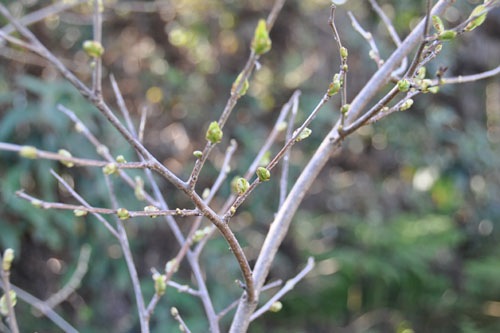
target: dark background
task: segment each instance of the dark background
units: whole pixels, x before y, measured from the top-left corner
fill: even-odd
[[[498,77],[474,83],[443,87],[438,95],[420,95],[410,111],[396,114],[361,130],[347,139],[341,154],[329,162],[303,202],[272,269],[271,279],[291,279],[304,265],[308,256],[314,256],[318,266],[283,299],[283,311],[265,315],[251,326],[250,332],[496,332],[500,330],[499,236],[500,218],[500,82]],[[204,132],[209,122],[219,118],[233,82],[246,60],[257,19],[266,17],[271,7],[270,1],[183,1],[105,2],[103,33],[104,94],[117,111],[108,75],[115,75],[136,124],[144,107],[150,110],[145,139],[146,146],[167,166],[186,180],[193,165],[192,151],[204,147]],[[49,173],[51,167],[64,176],[94,206],[111,207],[100,169],[68,168],[50,161],[20,159],[15,153],[0,152],[0,248],[14,247],[16,254],[11,281],[43,300],[61,288],[74,271],[82,245],[89,244],[93,248],[88,271],[79,289],[56,310],[83,332],[138,332],[131,282],[117,243],[93,217],[77,218],[70,212],[38,210],[13,194],[20,188],[47,201],[73,202]],[[240,100],[224,131],[224,139],[203,171],[198,190],[211,186],[230,138],[237,139],[239,146],[229,179],[245,171],[262,144],[279,111],[296,88],[302,91],[298,121],[303,120],[319,101],[338,67],[338,53],[328,25],[329,2],[318,1],[287,1],[271,33],[272,51],[261,58],[261,68],[251,77],[249,93]],[[43,60],[17,48],[0,48],[0,140],[52,151],[65,148],[75,156],[97,158],[97,153],[55,107],[60,103],[75,111],[115,155],[124,154],[129,161],[136,159],[130,148],[91,106]],[[500,11],[495,10],[480,28],[444,45],[441,55],[427,67],[431,79],[439,66],[448,66],[447,76],[472,74],[497,67],[500,50]],[[368,56],[369,46],[351,27],[346,11],[351,9],[364,28],[372,32],[384,59],[394,48],[386,30],[366,1],[349,1],[337,10],[337,26],[344,44],[349,50],[348,100],[352,98],[377,68]],[[80,48],[83,41],[92,38],[91,8],[83,5],[33,25],[29,28],[85,82],[91,82],[89,59]],[[154,293],[149,269],[160,268],[177,253],[178,245],[162,220],[138,219],[126,223],[146,297]],[[278,183],[276,178],[260,187],[239,210],[233,227],[250,260],[255,259],[277,207]],[[241,294],[234,280],[239,278],[238,266],[219,235],[211,240],[203,255],[203,265],[216,310],[222,310]],[[176,331],[177,324],[170,318],[169,307],[176,306],[193,332],[205,332],[207,325],[199,300],[170,288],[159,304],[152,322],[152,332]],[[334,98],[312,123],[313,136],[296,146],[291,154],[291,184],[337,118],[340,98]],[[403,39],[418,20],[424,10],[422,1],[380,1]],[[22,331],[55,332],[54,325],[31,314],[29,306],[20,301],[16,308]],[[452,27],[465,19],[479,1],[460,1],[444,15],[445,26]],[[3,1],[19,17],[48,5],[49,1]],[[189,207],[189,202],[169,184],[161,182],[170,207]],[[131,209],[143,209],[131,190],[116,181],[124,205]],[[187,284],[191,283],[188,265],[182,265],[174,280]],[[213,206],[220,207],[230,190],[227,183]],[[232,312],[223,321],[223,328],[230,323]],[[186,231],[192,220],[184,219]]]

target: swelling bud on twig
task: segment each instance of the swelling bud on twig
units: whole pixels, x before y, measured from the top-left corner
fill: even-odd
[[[280,311],[283,307],[282,303],[279,301],[274,302],[270,307],[269,310],[270,312],[274,312],[275,313]]]
[[[118,170],[118,168],[116,164],[114,163],[109,163],[105,165],[102,170],[105,175],[110,175],[115,174]]]
[[[340,49],[340,54],[342,58],[343,59],[345,60],[348,56],[348,52],[347,48],[346,48],[342,46]]]
[[[6,296],[8,295],[6,294],[4,294],[0,299],[0,314],[4,315],[2,316],[6,316],[9,314],[9,310]],[[11,306],[13,307],[16,305],[17,301],[17,295],[14,290],[10,290],[9,293],[10,298],[9,296]]]
[[[73,212],[76,217],[82,217],[87,215],[88,213],[88,211],[80,209],[77,209],[73,210]]]
[[[407,92],[409,89],[411,85],[409,81],[406,79],[401,79],[403,80],[399,80],[397,84],[399,92]]]
[[[246,78],[242,84],[241,82],[243,77],[243,73],[240,73],[237,77],[232,86],[231,93],[234,94],[232,95],[237,94],[238,97],[241,97],[245,95],[248,90],[249,86],[249,82]],[[241,84],[241,86],[238,91],[238,86]]]
[[[88,40],[83,43],[83,49],[88,56],[95,58],[99,58],[103,55],[104,51],[104,49],[101,43],[97,41],[92,40]]]
[[[14,250],[10,248],[8,248],[4,251],[2,265],[2,269],[6,272],[10,271],[11,266],[14,259]]]
[[[166,286],[165,275],[160,274],[156,272],[155,272],[152,277],[154,281],[154,286],[156,294],[160,296],[164,294],[166,290]]]
[[[327,91],[328,96],[332,96],[339,92],[341,85],[340,75],[338,74],[339,73],[335,74],[328,88],[328,93]]]
[[[307,138],[311,135],[312,131],[312,130],[306,127],[307,128],[304,128],[296,138],[295,141],[298,142],[299,142]],[[297,133],[294,133],[294,137],[295,135]],[[295,130],[298,131],[298,130],[299,129]]]
[[[221,142],[223,135],[223,133],[219,126],[219,125],[216,121],[212,121],[214,122],[210,123],[209,127],[206,133],[206,140],[212,143],[213,144]]]
[[[271,175],[269,170],[268,169],[263,167],[259,167],[256,171],[256,173],[260,181],[263,182],[270,180]]]
[[[478,15],[486,9],[484,5],[479,5],[472,11],[469,17],[469,19],[476,16],[478,17],[472,20],[472,21],[468,23],[464,30],[467,31],[471,31],[478,27],[479,26],[485,21],[487,15],[487,11],[479,16],[476,15]]]
[[[238,195],[242,195],[247,191],[249,187],[249,183],[246,179],[241,177],[236,181],[236,191]]]
[[[261,55],[267,52],[271,49],[272,44],[267,28],[266,22],[264,19],[260,19],[256,28],[253,39],[251,45],[252,50],[258,55]]]
[[[130,214],[128,210],[124,208],[119,208],[117,211],[117,215],[119,219],[124,220],[128,219],[130,218]]]
[[[167,274],[171,272],[171,271],[176,272],[177,272],[178,268],[177,261],[175,258],[166,263],[165,267],[165,271]]]
[[[147,205],[149,206],[145,206],[143,210],[146,212],[155,212],[159,211],[159,208],[155,206],[151,205]],[[158,216],[156,215],[150,215],[151,218],[155,218]]]
[[[58,154],[64,157],[68,157],[71,158],[72,156],[72,154],[68,151],[64,149],[60,149],[58,152]],[[74,166],[74,163],[70,161],[66,160],[60,160],[61,163],[67,167],[70,168]]]
[[[399,111],[404,111],[410,109],[414,102],[412,99],[408,99],[404,102],[403,102],[399,108]]]
[[[201,151],[197,150],[193,152],[193,156],[197,158],[197,159],[201,159],[203,155]]]
[[[37,148],[32,146],[24,146],[20,148],[19,154],[20,156],[26,158],[32,159],[36,159],[37,157]]]
[[[343,115],[344,113],[344,115],[348,113],[346,112],[348,112],[350,108],[350,104],[344,104],[341,108],[340,110]]]
[[[118,155],[115,160],[116,160],[117,163],[127,163],[127,162],[123,155]]]

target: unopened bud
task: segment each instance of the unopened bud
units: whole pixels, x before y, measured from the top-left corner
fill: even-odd
[[[220,129],[219,125],[216,121],[212,121],[214,122],[211,122],[208,129],[206,133],[206,139],[213,144],[218,143],[222,140],[223,134],[222,130]]]
[[[83,49],[88,56],[95,58],[99,58],[103,55],[104,51],[104,49],[101,43],[97,41],[92,40],[88,40],[83,43]]]
[[[257,175],[260,181],[263,182],[270,180],[271,175],[269,170],[268,169],[263,167],[259,167],[256,172]]]
[[[68,151],[64,149],[60,149],[58,152],[58,154],[64,157],[72,157],[72,154]],[[61,163],[67,167],[70,168],[74,166],[74,163],[70,161],[64,160],[60,160]]]
[[[37,157],[37,148],[32,146],[24,146],[20,148],[19,154],[20,156],[26,158],[32,159],[36,159]]]
[[[123,208],[119,208],[117,211],[117,215],[121,220],[125,220],[130,218],[130,213],[127,209]]]
[[[272,44],[267,28],[266,22],[264,19],[260,19],[256,28],[253,39],[251,45],[252,50],[258,55],[261,55],[267,52],[271,49]]]
[[[2,267],[5,272],[10,271],[11,266],[14,259],[14,250],[10,248],[8,248],[4,251],[3,258]]]

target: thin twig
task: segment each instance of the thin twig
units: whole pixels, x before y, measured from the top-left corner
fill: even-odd
[[[259,309],[251,316],[250,321],[254,320],[269,310],[274,303],[279,300],[287,293],[293,289],[297,283],[303,279],[315,266],[314,258],[309,256],[306,266],[293,278],[287,281],[284,286]]]
[[[67,299],[80,285],[83,278],[88,270],[88,265],[90,257],[91,252],[91,248],[89,244],[84,244],[81,248],[79,257],[77,262],[77,266],[74,272],[69,280],[64,287],[54,294],[49,297],[45,302],[49,307],[53,308],[59,304]]]
[[[101,6],[103,6],[103,0],[94,0],[93,28],[93,40],[101,45],[102,45],[102,19]],[[93,83],[92,90],[95,95],[98,99],[102,99],[102,57],[95,57],[94,60]]]
[[[22,289],[14,285],[11,285],[11,289],[15,291],[18,298],[24,301],[35,308],[43,314],[48,318],[58,327],[62,330],[67,333],[78,333],[78,331],[58,314],[48,305],[43,301],[39,299]],[[4,288],[2,281],[0,281],[0,287]]]

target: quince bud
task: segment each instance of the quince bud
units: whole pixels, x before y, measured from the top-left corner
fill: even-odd
[[[438,33],[439,34],[444,31],[444,25],[440,17],[436,15],[433,15],[432,18],[432,22],[434,27]]]
[[[116,164],[114,163],[109,163],[105,165],[102,170],[105,175],[110,175],[115,174],[118,170],[118,168]]]
[[[99,58],[103,55],[104,51],[104,49],[101,43],[97,41],[92,40],[88,40],[83,43],[83,49],[88,56],[95,58]]]
[[[118,155],[116,158],[116,162],[119,163],[127,163],[127,162],[123,155]]]
[[[346,112],[348,112],[350,108],[350,104],[344,104],[341,108],[340,110],[343,115],[344,113],[344,115],[348,113]]]
[[[331,97],[332,96],[339,92],[341,85],[340,75],[338,73],[334,75],[333,79],[328,88],[327,94]]]
[[[128,210],[124,208],[119,208],[117,211],[117,215],[121,220],[125,220],[130,218],[130,214]]]
[[[403,102],[399,108],[399,111],[404,111],[410,109],[414,102],[412,99],[408,99],[404,102]]]
[[[236,181],[236,190],[238,195],[242,195],[247,191],[249,187],[249,183],[246,179],[241,177]]]
[[[312,131],[312,130],[306,127],[300,133],[295,140],[297,142],[301,141],[305,139],[311,135]],[[296,133],[296,132],[298,129],[294,132],[294,137]]]
[[[24,146],[20,148],[19,154],[20,156],[26,158],[32,159],[36,159],[37,157],[37,148],[32,146]]]
[[[88,211],[80,209],[76,209],[74,210],[73,211],[73,212],[76,217],[80,217],[85,216],[88,214]]]
[[[60,149],[58,152],[58,154],[64,157],[72,157],[72,154],[68,151],[64,149]],[[60,160],[61,163],[69,168],[73,167],[74,165],[74,163],[66,160]]]
[[[279,301],[277,301],[273,303],[269,309],[270,312],[279,312],[283,307],[282,303]]]
[[[269,170],[268,169],[263,167],[259,167],[256,172],[257,175],[260,181],[263,182],[270,180],[271,175]]]
[[[401,79],[403,80],[399,80],[397,84],[398,88],[399,91],[403,92],[407,92],[409,89],[411,85],[409,81],[406,79]]]
[[[160,274],[158,273],[154,273],[152,277],[154,281],[154,286],[156,294],[160,296],[164,294],[166,290],[166,286],[165,275]]]
[[[206,133],[206,139],[213,144],[218,143],[222,140],[223,134],[222,130],[220,129],[219,125],[216,121],[212,121],[214,122],[211,122],[208,129]]]
[[[194,155],[197,159],[201,159],[203,155],[201,151],[197,150],[193,152],[193,157]]]
[[[347,58],[348,54],[348,49],[342,46],[340,49],[340,54],[342,58],[343,59],[345,60]]]
[[[6,294],[4,294],[0,299],[0,314],[4,315],[2,316],[6,316],[9,314],[9,310],[6,296],[8,295]],[[10,304],[13,306],[15,306],[17,302],[17,295],[15,291],[14,290],[10,290],[9,293]]]
[[[149,206],[145,206],[143,210],[146,212],[155,212],[159,211],[159,208],[155,206],[151,205],[147,205]],[[151,218],[155,218],[158,216],[156,215],[150,215]]]
[[[246,80],[242,83],[240,89],[239,87],[239,91],[236,91],[241,82],[243,75],[243,73],[240,73],[237,77],[232,86],[231,93],[232,95],[237,94],[239,98],[240,97],[244,96],[248,90],[249,86],[249,82],[248,79],[244,79]]]
[[[260,19],[256,28],[253,39],[251,45],[252,50],[258,55],[261,55],[267,52],[271,49],[272,44],[267,28],[266,22],[264,19]]]
[[[166,263],[165,268],[166,273],[170,273],[173,269],[173,272],[176,272],[178,269],[177,261],[174,257],[174,259],[170,260]]]
[[[14,250],[10,248],[8,248],[4,251],[3,258],[2,267],[5,272],[10,271],[11,266],[12,262],[14,259]]]

